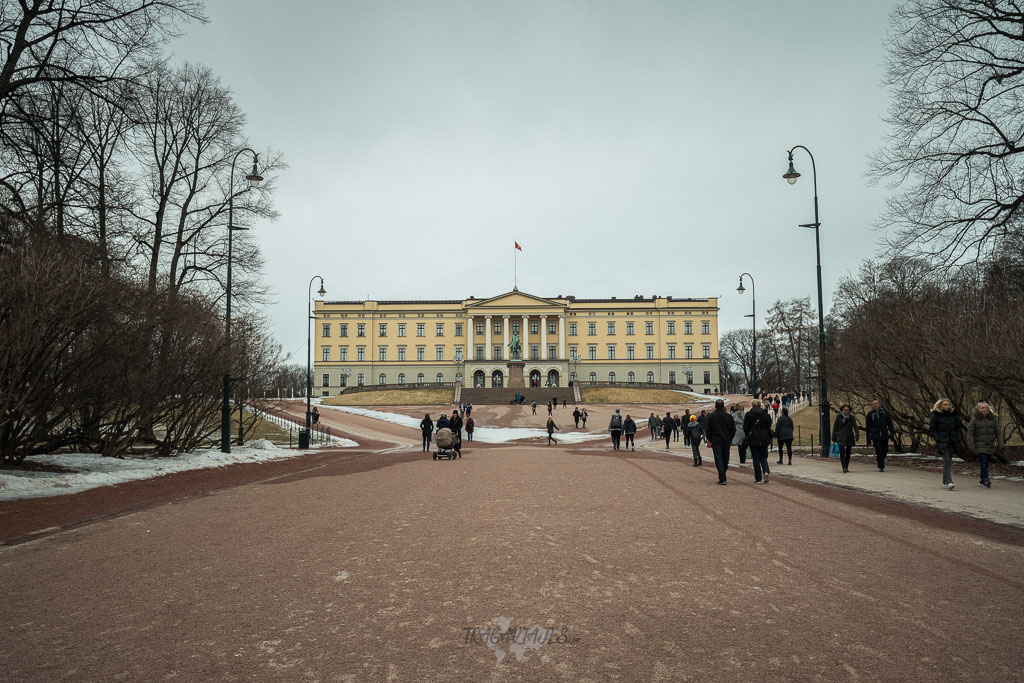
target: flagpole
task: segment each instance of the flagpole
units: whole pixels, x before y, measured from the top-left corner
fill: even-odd
[[[518,249],[514,248],[514,289],[517,289],[517,255]]]

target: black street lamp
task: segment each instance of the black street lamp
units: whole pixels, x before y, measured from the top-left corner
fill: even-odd
[[[820,395],[819,402],[820,424],[820,444],[822,457],[829,457],[829,430],[830,408],[827,392],[826,369],[826,353],[823,308],[822,281],[820,247],[820,222],[819,218],[816,167],[813,155],[807,148],[801,145],[796,145],[788,151],[789,168],[783,176],[789,184],[794,184],[801,175],[795,168],[793,162],[793,152],[797,149],[803,149],[811,159],[812,163],[814,194],[814,222],[810,224],[802,224],[798,227],[813,228],[815,231],[817,262],[817,285],[819,329],[819,379]]]
[[[245,177],[251,189],[257,187],[263,179],[257,170],[258,154],[250,148],[243,148],[237,152],[232,162],[229,187],[228,244],[226,288],[226,347],[228,351],[228,357],[227,368],[223,378],[223,391],[221,437],[221,451],[225,453],[231,453],[231,412],[230,401],[231,367],[230,355],[231,339],[231,307],[233,231],[248,229],[233,225],[234,170],[239,156],[244,152],[250,152],[253,156],[253,164],[251,173]]]
[[[308,291],[307,308],[307,381],[305,426],[307,437],[311,428],[311,397],[312,385],[311,362],[311,329],[310,320],[314,320],[315,316],[312,307],[312,293],[311,288],[314,281],[320,279],[320,288],[317,294],[322,298],[326,293],[324,286],[324,281],[322,277],[317,275],[312,277],[309,283]]]
[[[465,363],[461,349],[457,349],[453,360],[456,370],[456,376],[455,378],[456,382],[462,382],[464,386],[464,381],[462,369]]]
[[[754,278],[748,273],[744,272],[739,278],[739,284],[737,292],[742,295],[745,291],[743,284],[743,276],[747,277],[751,280],[752,298],[752,313],[743,317],[752,317],[752,355],[751,380],[751,394],[756,397],[757,395],[756,370],[756,289]]]

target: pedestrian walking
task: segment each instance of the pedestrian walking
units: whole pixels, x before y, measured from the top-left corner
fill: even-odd
[[[871,402],[872,409],[865,415],[865,431],[868,444],[874,446],[878,470],[880,472],[884,472],[889,441],[894,438],[895,430],[892,418],[886,410],[881,406],[879,401],[876,399]]]
[[[630,449],[635,452],[635,434],[637,430],[637,426],[635,422],[628,413],[623,423],[623,433],[625,437],[625,448]]]
[[[547,421],[546,426],[548,436],[547,445],[553,443],[557,444],[558,443],[553,437],[553,433],[555,430],[559,430],[552,417],[549,417]]]
[[[734,405],[731,409],[733,419],[736,426],[736,432],[731,444],[737,447],[741,465],[746,462],[747,447],[746,435],[743,427],[743,423],[745,412],[741,406],[738,407]]]
[[[567,400],[563,397],[562,401],[563,409],[567,408]]]
[[[688,427],[690,420],[691,415],[689,409],[686,409],[682,418],[682,423],[684,427]],[[688,428],[683,430],[684,446],[690,446]]]
[[[578,407],[576,407],[572,414],[574,420],[575,426],[578,430],[581,416],[581,413]]]
[[[311,414],[311,419],[313,424],[319,423],[320,415],[318,408],[314,407]]]
[[[657,436],[657,426],[658,420],[652,411],[648,420],[648,424],[650,432],[650,440],[653,441]]]
[[[473,409],[472,403],[467,403],[465,407],[465,414],[467,418],[471,417],[472,407]]]
[[[586,430],[586,426],[588,415],[586,408],[583,408],[581,415],[582,427],[585,431]]]
[[[718,484],[724,486],[727,482],[727,472],[729,461],[729,453],[732,440],[735,435],[735,423],[725,410],[723,399],[718,399],[715,403],[715,410],[705,419],[705,424],[701,426],[706,438],[711,444],[719,479]],[[700,424],[699,417],[696,422]],[[693,440],[691,434],[691,445]]]
[[[620,446],[620,441],[623,425],[622,417],[619,409],[615,409],[615,411],[611,417],[609,423],[609,430],[611,437],[613,448],[613,450],[619,450]]]
[[[968,447],[978,455],[980,467],[980,479],[979,484],[987,488],[991,488],[988,469],[989,458],[1002,450],[1004,446],[1002,431],[997,416],[986,402],[979,402],[968,425],[966,438]]]
[[[453,411],[452,415],[448,422],[448,428],[452,431],[454,448],[461,456],[462,431],[463,421],[457,409]]]
[[[951,476],[951,460],[954,454],[959,453],[962,433],[960,416],[948,398],[940,398],[933,407],[930,419],[929,432],[936,442],[943,461],[943,487],[950,490],[955,489]]]
[[[665,417],[662,422],[663,426],[663,435],[665,439],[666,449],[669,449],[672,436],[672,426],[674,425],[674,421],[670,413],[667,412]]]
[[[794,431],[794,422],[790,416],[788,407],[784,407],[780,409],[782,413],[778,418],[776,422],[775,429],[776,438],[778,443],[778,450],[779,458],[777,464],[783,464],[783,451],[786,450],[788,457],[788,465],[792,466],[792,446]]]
[[[844,473],[848,473],[850,464],[852,447],[857,442],[859,431],[855,417],[849,404],[841,404],[840,412],[836,417],[832,430],[832,441],[838,445],[842,469]]]
[[[673,441],[678,442],[679,438],[679,434],[682,429],[682,423],[680,418],[678,414],[673,416]]]
[[[704,436],[704,432],[699,423],[696,416],[691,415],[689,424],[684,427],[686,434],[686,440],[684,444],[688,441],[691,445],[693,457],[693,467],[702,466],[702,459],[700,451],[700,446],[701,440]]]
[[[420,425],[422,436],[422,450],[425,452],[430,450],[432,438],[432,434],[434,430],[434,424],[429,414],[426,414]]]
[[[547,404],[547,409],[549,418],[552,414],[552,403],[550,400]]]
[[[751,403],[751,407],[744,417],[744,428],[753,462],[755,478],[755,484],[767,483],[770,472],[768,461],[767,449],[771,438],[771,430],[772,422],[771,417],[762,406],[761,400],[755,398]]]
[[[532,413],[534,415],[536,415],[536,401],[532,401],[531,403]]]
[[[473,418],[468,416],[468,411],[467,414],[467,418],[465,426],[467,435],[467,441],[472,442],[475,428],[475,422]]]

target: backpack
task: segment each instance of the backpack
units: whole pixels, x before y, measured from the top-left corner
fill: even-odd
[[[614,414],[611,419],[610,424],[611,428],[616,429],[621,428],[622,424],[622,417],[618,414]]]

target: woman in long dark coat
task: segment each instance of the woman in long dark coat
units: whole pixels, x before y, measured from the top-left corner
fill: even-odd
[[[855,417],[849,404],[843,404],[840,409],[840,413],[836,417],[832,431],[832,442],[838,444],[842,469],[844,473],[848,473],[850,464],[852,447],[858,439],[859,431]]]
[[[960,414],[953,408],[951,401],[947,398],[940,398],[933,407],[930,419],[930,433],[937,443],[938,449],[943,461],[943,487],[950,490],[954,488],[951,476],[951,461],[953,456],[960,452],[962,433]]]

